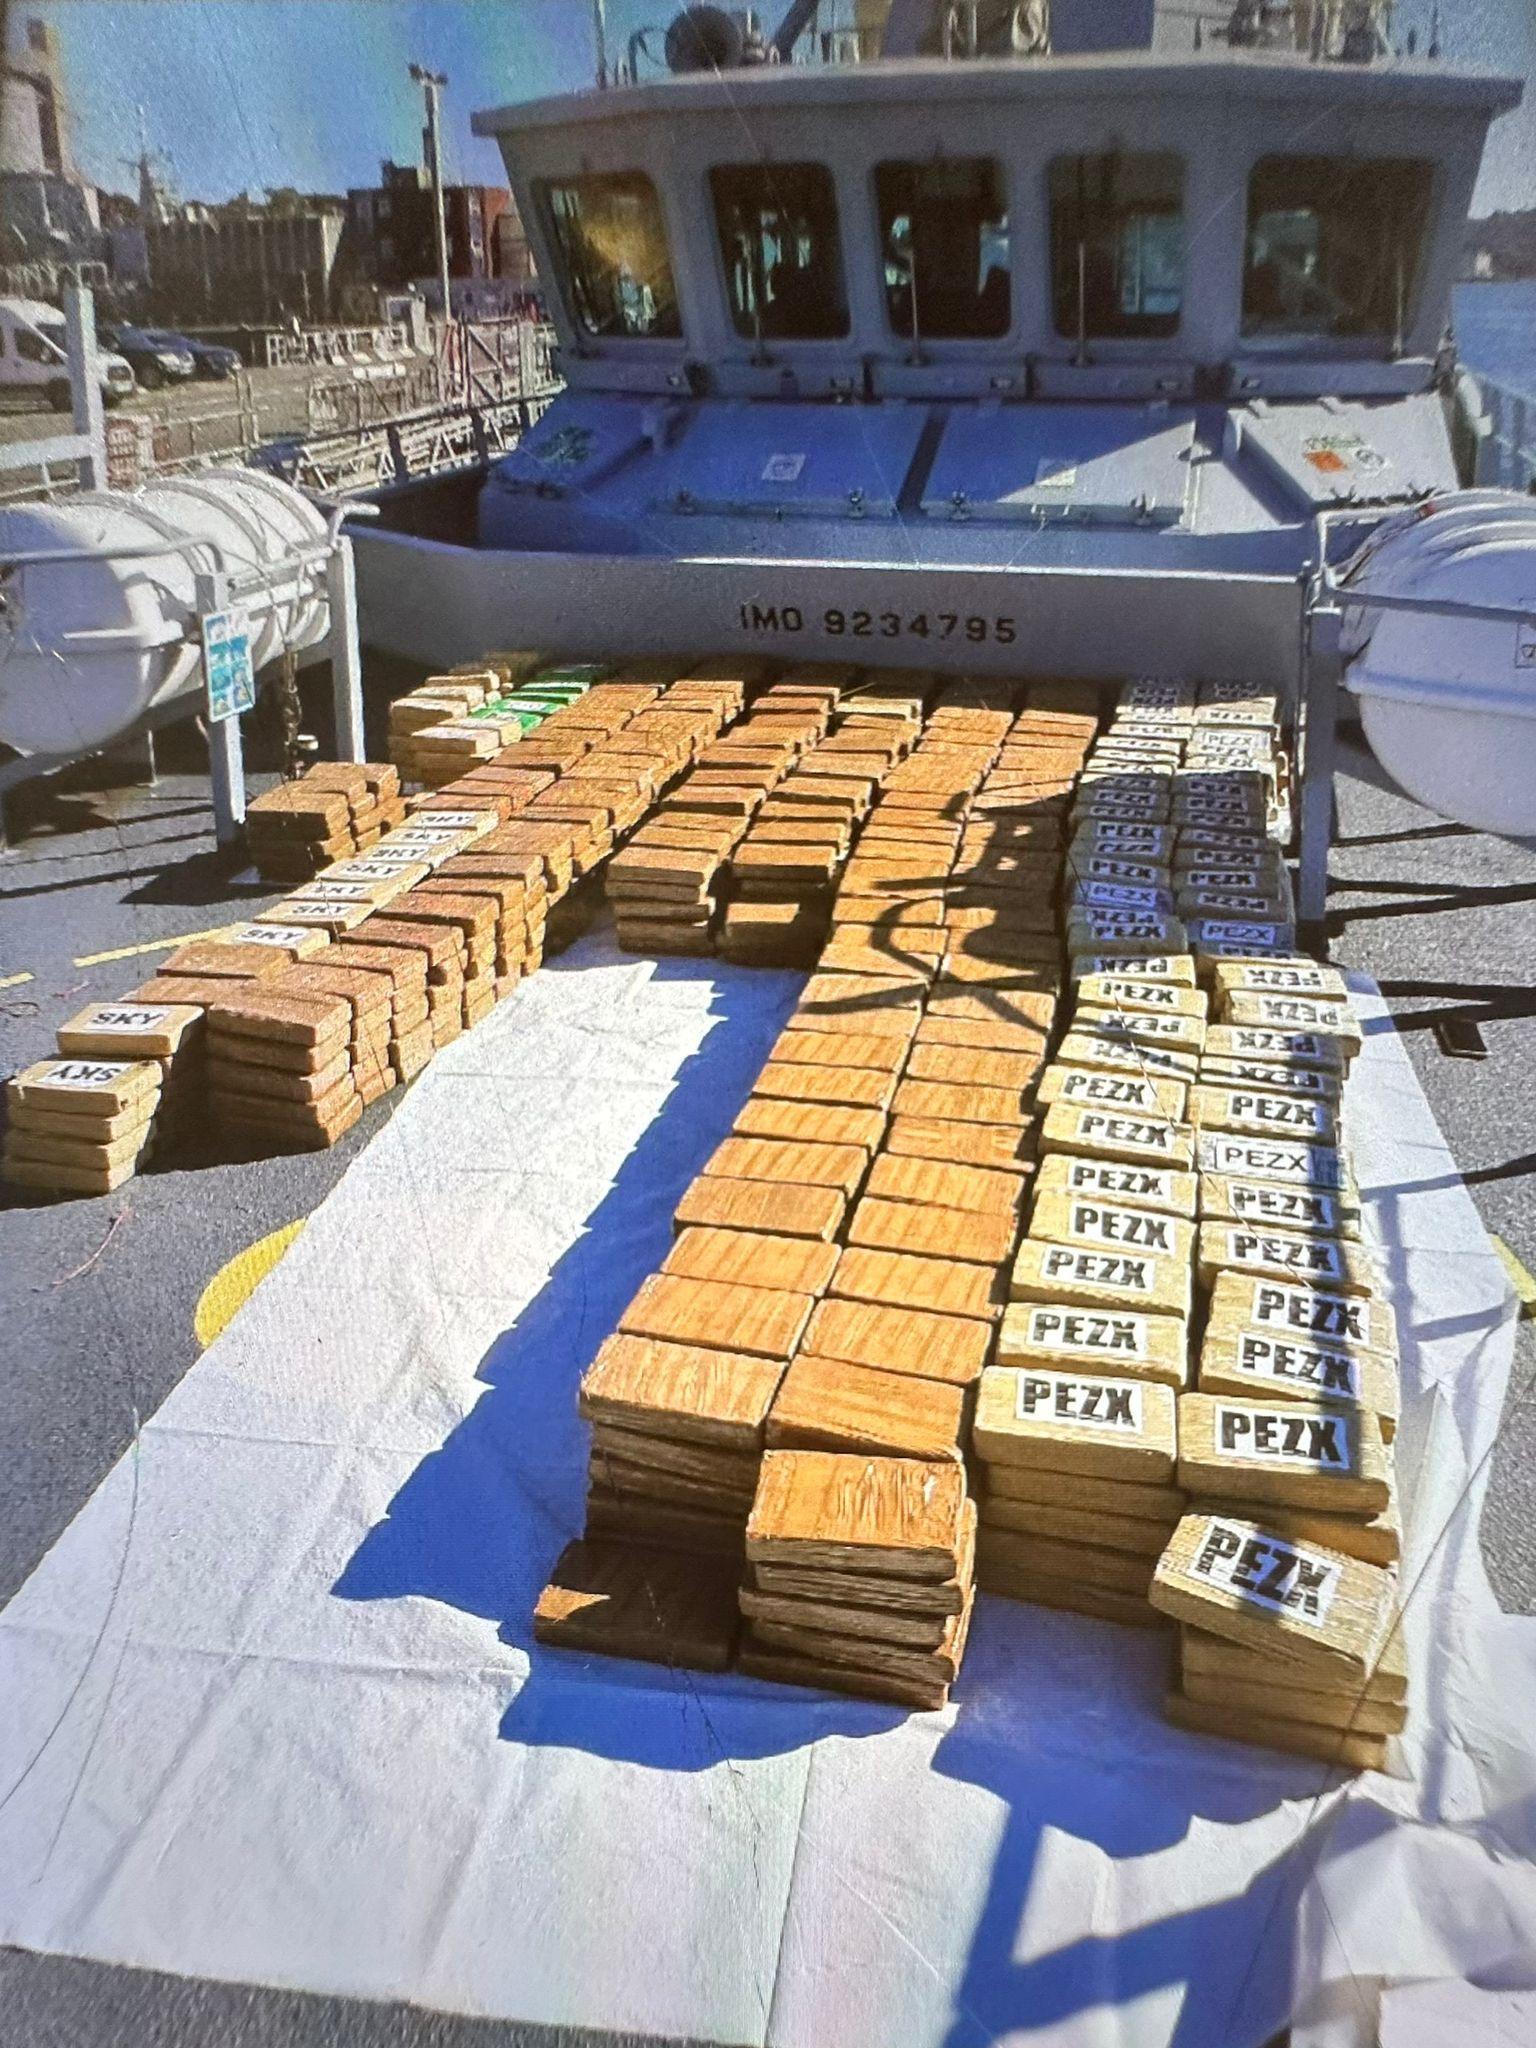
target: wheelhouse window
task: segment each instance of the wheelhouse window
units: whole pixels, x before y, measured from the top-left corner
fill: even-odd
[[[1357,160],[1316,156],[1275,157],[1260,160],[1250,178],[1243,298],[1243,330],[1246,335],[1398,336],[1408,320],[1429,215],[1433,175],[1430,163],[1408,159]]]
[[[1011,326],[1011,261],[1007,195],[1001,166],[991,158],[879,163],[875,172],[888,315],[893,331],[917,339],[987,339],[1004,336]]]
[[[842,337],[848,330],[834,186],[829,170],[815,163],[756,163],[713,167],[709,179],[730,311],[737,334],[761,340],[815,340]]]
[[[1093,339],[1169,337],[1177,331],[1181,315],[1185,264],[1183,159],[1170,153],[1107,153],[1057,157],[1049,168],[1054,326],[1058,334]]]
[[[566,302],[576,323],[595,338],[677,338],[682,334],[678,304],[659,201],[651,178],[639,172],[588,174],[563,181],[541,181],[537,189],[551,235]]]

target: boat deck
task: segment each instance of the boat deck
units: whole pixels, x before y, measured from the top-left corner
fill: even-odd
[[[192,1312],[211,1275],[256,1238],[312,1211],[408,1096],[397,1090],[330,1153],[262,1161],[186,1153],[103,1200],[41,1204],[15,1190],[1,1195],[0,1311],[14,1337],[0,1494],[0,1600],[16,1590],[198,1355]],[[1536,847],[1487,839],[1439,823],[1383,783],[1364,754],[1346,749],[1329,925],[1333,957],[1376,978],[1391,1004],[1416,1071],[1484,1222],[1524,1264],[1536,1266],[1536,1089],[1536,994],[1520,985],[1536,898]],[[213,850],[200,777],[170,769],[156,788],[51,794],[35,831],[0,863],[0,980],[29,976],[0,988],[0,1057],[8,1067],[41,1056],[55,1024],[90,1000],[116,996],[153,972],[159,946],[235,918],[276,894],[224,870]],[[433,2044],[433,2048],[506,2048],[554,2040],[550,2032],[236,1986],[204,1985],[106,1966],[9,1952],[0,1957],[0,2045],[56,2038],[87,2048],[129,2037],[193,2044],[214,2034],[251,2043]],[[1506,1613],[1536,1613],[1536,1424],[1528,1396],[1536,1355],[1521,1333],[1480,1535],[1489,1575]],[[1477,1019],[1489,1046],[1486,1061],[1445,1057],[1433,1029],[1448,1013]],[[560,2033],[568,2048],[590,2036]]]

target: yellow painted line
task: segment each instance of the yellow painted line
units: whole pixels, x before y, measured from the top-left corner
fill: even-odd
[[[232,928],[227,924],[219,927],[166,937],[134,945],[108,950],[77,958],[72,963],[77,967],[85,967],[139,956],[159,951],[169,951],[188,943],[217,938]]]
[[[194,1331],[199,1344],[205,1349],[225,1328],[254,1291],[257,1285],[279,1262],[304,1227],[307,1219],[301,1218],[256,1241],[224,1265],[207,1284],[194,1311]]]
[[[22,985],[29,983],[35,978],[31,972],[21,972],[0,978],[0,990]]]
[[[1536,1319],[1536,1280],[1502,1237],[1491,1233],[1493,1243],[1520,1303],[1520,1320]]]

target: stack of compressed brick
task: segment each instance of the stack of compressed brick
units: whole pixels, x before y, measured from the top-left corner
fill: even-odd
[[[480,1022],[496,1004],[499,968],[499,902],[491,895],[461,890],[441,871],[403,893],[391,907],[391,919],[419,924],[451,936],[458,972],[460,1023],[465,1030]]]
[[[677,812],[647,821],[611,862],[604,885],[615,915],[617,943],[627,951],[706,955],[714,949],[710,929],[717,910],[716,881],[736,835],[736,822],[726,818]]]
[[[872,1160],[828,1289],[782,1382],[767,1421],[769,1447],[835,1454],[851,1486],[863,1459],[926,1477],[961,1455],[973,1395],[987,1370],[1026,1178],[1028,1103],[1046,1042],[1038,1021],[1039,983],[1054,983],[1055,961],[1015,960],[1007,914],[1017,883],[988,892],[1000,854],[995,825],[980,825],[955,873],[970,810],[1009,733],[1012,691],[952,685],[910,759],[888,776],[839,891],[831,940],[769,1067],[784,1067],[783,1048],[795,1034],[861,1063],[883,1086],[867,1107],[839,1112],[872,1120],[837,1134],[867,1147]],[[896,1669],[871,1660],[851,1583],[841,1600],[807,1574],[776,1584],[772,1566],[751,1561],[741,1601],[753,1630],[743,1668],[883,1697]],[[958,1562],[945,1606],[909,1608],[899,1636],[887,1622],[881,1633],[903,1646],[910,1703],[935,1704],[951,1667],[912,1661],[950,1655],[964,1639],[962,1622],[970,1566]],[[780,1604],[784,1593],[811,1600],[820,1592],[821,1627]],[[961,935],[997,935],[996,954],[964,951]],[[762,1644],[767,1615],[796,1630]],[[755,1121],[772,1105],[756,1096],[742,1114]],[[1032,787],[1011,800],[1023,818],[1036,793]]]
[[[392,842],[367,854],[334,863],[285,898],[282,905],[259,915],[258,924],[290,924],[337,936],[375,912],[386,909],[402,892],[430,875],[435,861],[422,857],[423,849],[409,860],[400,857],[399,849]],[[336,914],[330,919],[323,918],[315,906],[336,905]]]
[[[742,1668],[921,1705],[941,1701],[958,1662],[969,1598],[974,1513],[965,1498],[962,1446],[970,1397],[988,1361],[1025,1181],[1027,1103],[1045,1046],[1037,1007],[1059,972],[1054,961],[1014,960],[1012,942],[958,957],[956,979],[941,979],[950,943],[945,921],[951,869],[969,803],[1009,735],[1011,693],[962,686],[952,690],[936,731],[892,770],[843,881],[829,944],[731,1133],[678,1205],[679,1244],[703,1229],[716,1241],[738,1236],[750,1277],[752,1233],[794,1234],[835,1261],[786,1372],[777,1376],[762,1430],[770,1457],[827,1468],[834,1497],[853,1502],[882,1474],[876,1493],[929,1488],[936,1471],[953,1514],[943,1575],[924,1593],[899,1566],[861,1563],[821,1576],[810,1557],[782,1568],[750,1537]],[[1000,1004],[1003,1057],[1024,1060],[979,1084],[907,1077],[934,987],[943,987],[929,1044],[940,1059],[954,1050],[985,1057],[992,997]],[[994,825],[972,842],[963,884],[993,882],[997,930],[1005,930],[1008,887]],[[776,1503],[766,1464],[751,1528],[771,1546]],[[810,1545],[844,1540],[813,1503],[803,1531]],[[994,921],[965,914],[955,934],[989,933]],[[931,942],[915,949],[900,943],[906,932],[927,929]],[[566,1600],[563,1565],[546,1597]]]
[[[265,981],[239,985],[207,1011],[209,1103],[223,1130],[277,1151],[327,1147],[361,1117],[363,1105],[353,1070],[355,1055],[372,1053],[376,1026],[371,1011],[366,1027],[354,1028],[354,1005],[345,997],[323,993],[294,993]]]
[[[446,786],[414,812],[413,824],[426,828],[462,823],[481,805],[487,833],[465,850],[451,849],[427,893],[441,895],[472,875],[479,886],[471,893],[497,897],[495,992],[499,997],[540,962],[548,911],[633,828],[660,791],[688,767],[743,702],[744,678],[708,670],[669,683],[670,668],[639,665],[610,680],[585,687],[545,718],[540,749],[523,748]],[[486,1006],[472,972],[466,983],[467,1022]],[[471,807],[461,814],[442,810],[461,801]]]
[[[602,734],[590,726],[567,726],[561,713],[550,721],[563,747],[586,741],[582,753],[566,766],[556,783],[519,814],[529,822],[557,825],[567,834],[575,876],[579,879],[605,859],[619,840],[627,838],[650,807],[656,793],[684,771],[741,705],[744,687],[740,678],[702,676],[684,679],[662,691]]]
[[[1290,892],[1277,837],[1286,822],[1286,781],[1272,698],[1240,688],[1144,680],[1131,686],[1084,779],[1067,896],[1079,1004],[1047,1083],[1046,1159],[1030,1230],[1056,1249],[1019,1255],[1030,1288],[1077,1243],[1126,1246],[1115,1282],[1157,1287],[1159,1264],[1171,1259],[1182,1299],[1191,1262],[1204,1313],[1196,1391],[1186,1391],[1183,1341],[1161,1343],[1172,1301],[1106,1303],[1102,1273],[1093,1299],[1030,1309],[1033,1354],[1049,1362],[1064,1338],[1124,1350],[1115,1410],[1122,1460],[1154,1426],[1159,1457],[1177,1464],[1136,1525],[1106,1489],[1094,1495],[1101,1527],[1142,1533],[1136,1601],[1155,1524],[1188,1507],[1163,1547],[1147,1597],[1181,1624],[1180,1671],[1166,1708],[1179,1724],[1355,1766],[1378,1764],[1407,1707],[1391,1580],[1401,1540],[1389,1445],[1396,1419],[1395,1333],[1374,1266],[1357,1241],[1358,1206],[1338,1125],[1344,1072],[1359,1039],[1339,976],[1295,955]],[[1062,1416],[1082,1395],[1041,1371],[1028,1398]],[[1107,1379],[1097,1396],[1098,1456],[1109,1436]]]
[[[990,1358],[1031,1155],[1028,1122],[1060,971],[1053,921],[1065,783],[1084,752],[1093,718],[1048,694],[1016,721],[1013,686],[953,685],[909,759],[895,759],[842,882],[829,943],[731,1132],[677,1206],[677,1252],[639,1297],[615,1345],[619,1364],[641,1365],[632,1345],[744,1348],[741,1299],[794,1267],[792,1295],[810,1303],[802,1328],[769,1374],[754,1377],[753,1448],[830,1474],[825,1502],[786,1485],[794,1542],[842,1543],[829,1503],[941,1488],[951,1518],[931,1585],[875,1552],[819,1577],[826,1556],[776,1564],[768,1549],[778,1508],[765,1464],[750,1537],[742,1668],[921,1705],[941,1701],[958,1662],[969,1599],[975,1512],[966,1498],[963,1447],[970,1401]],[[702,1632],[687,1573],[665,1550],[694,1536],[649,1508],[643,1528],[599,1493],[585,1539],[563,1557],[539,1606],[544,1639],[691,1661],[705,1636],[716,1661],[729,1654],[720,1581],[712,1581],[717,1627]],[[583,1401],[593,1417],[616,1362],[610,1349],[593,1369]],[[668,1622],[636,1631],[642,1587]],[[697,1432],[699,1393],[690,1390],[690,1415],[651,1434]],[[903,728],[915,689],[906,679],[887,717]],[[967,814],[1002,759],[1007,762],[973,828]],[[1048,874],[1018,864],[1050,843],[1059,850]],[[1018,916],[1018,899],[1037,890],[1045,909]],[[639,1561],[621,1548],[627,1534],[651,1547]],[[712,1404],[737,1382],[721,1370]],[[719,1301],[695,1298],[711,1284],[726,1290]],[[632,1496],[642,1487],[634,1469],[622,1473]],[[928,932],[927,944],[902,945],[910,931]],[[954,1056],[981,1065],[951,1072]]]
[[[1245,726],[1241,763],[1206,775],[1204,816],[1182,830],[1175,855],[1179,874],[1220,876],[1197,886],[1223,899],[1190,921],[1214,1007],[1192,1100],[1198,1136],[1200,1223],[1197,1276],[1207,1304],[1196,1391],[1180,1401],[1180,1470],[1193,1513],[1164,1560],[1168,1609],[1183,1622],[1180,1677],[1167,1706],[1183,1723],[1356,1767],[1378,1765],[1407,1712],[1406,1677],[1396,1645],[1394,1578],[1403,1540],[1392,1452],[1399,1406],[1396,1331],[1376,1261],[1360,1239],[1360,1210],[1342,1122],[1347,1069],[1361,1039],[1337,970],[1284,951],[1291,923],[1275,841],[1278,758],[1270,730]],[[1285,1586],[1279,1609],[1261,1598],[1263,1586]],[[1338,1629],[1349,1622],[1357,1632],[1341,1657]]]
[[[1184,1517],[1158,1565],[1152,1596],[1157,1606],[1181,1624],[1180,1680],[1165,1700],[1166,1715],[1180,1726],[1312,1757],[1346,1769],[1383,1767],[1388,1737],[1406,1724],[1407,1676],[1397,1613],[1396,1572],[1338,1549],[1277,1533],[1267,1511],[1260,1520],[1226,1510]]]
[[[173,1006],[177,1010],[193,1008],[203,1020],[215,1004],[260,984],[270,985],[300,957],[311,956],[327,947],[326,933],[254,925],[238,929],[250,935],[190,942],[176,949],[162,965],[161,972],[127,993],[122,1000],[125,1005]],[[175,1064],[176,1084],[167,1104],[180,1110],[168,1118],[164,1108],[156,1123],[158,1140],[171,1143],[197,1118],[206,1104],[208,1079],[206,1030],[189,1032]]]
[[[551,738],[544,730],[553,718],[579,703],[604,672],[600,664],[537,665],[524,679],[515,678],[504,661],[496,665],[499,688],[454,720],[422,728],[415,733],[411,742],[419,779],[435,789],[482,765],[506,759],[508,750],[533,735],[542,740]]]
[[[193,1002],[160,999],[148,1001],[137,997],[122,1003],[93,1005],[57,1028],[56,1041],[59,1054],[77,1058],[157,1060],[163,1073],[156,1122],[156,1139],[163,1144],[176,1138],[196,1111],[203,1085],[204,1021],[202,1008]]]
[[[990,864],[966,891],[968,902],[984,902],[979,880],[1013,888],[962,957],[978,993],[1012,1001],[1019,1043],[1006,1057],[1044,1112],[1039,1134],[1044,1150],[1025,1239],[1013,1261],[995,1360],[979,1391],[973,1442],[984,1475],[978,1572],[984,1588],[1112,1619],[1143,1620],[1154,1562],[1176,1517],[1173,1386],[1184,1383],[1193,1223],[1125,1203],[1123,1177],[1092,1149],[1097,1123],[1084,1132],[1080,1119],[1135,1111],[1159,1120],[1184,1114],[1184,1091],[1165,1097],[1136,1070],[1123,1075],[1088,1031],[1069,1031],[1049,1067],[1042,1062],[1057,1021],[1056,899],[1063,894],[1068,949],[1074,956],[1099,941],[1073,879],[1081,846],[1112,787],[1116,810],[1127,771],[1113,730],[1085,757],[1095,720],[1069,697],[1040,693],[1015,725],[972,813],[990,824]],[[1181,1187],[1169,1190],[1194,1214],[1188,1156]],[[1070,849],[1064,819],[1075,784],[1078,802]],[[1005,1076],[1004,1055],[988,1054],[989,1072]]]
[[[784,1371],[837,1261],[833,1237],[869,1161],[866,1148],[852,1143],[732,1137],[719,1148],[677,1209],[675,1245],[662,1270],[645,1283],[583,1380],[582,1410],[595,1425],[585,1538],[562,1554],[536,1612],[536,1631],[548,1642],[720,1668],[733,1654],[738,1622],[736,1595],[747,1516],[754,1498],[768,1415]]]
[[[183,1007],[196,1020],[220,1008],[212,1076],[222,1121],[248,1139],[261,1130],[275,1143],[330,1143],[376,1095],[419,1072],[433,1052],[480,1018],[542,960],[550,906],[629,829],[668,782],[684,772],[742,706],[748,678],[710,666],[673,683],[674,664],[635,664],[606,684],[584,669],[547,675],[549,760],[514,769],[500,759],[415,802],[408,820],[310,874],[308,860],[291,895],[242,926],[178,949],[124,1004]],[[247,995],[292,997],[300,982],[270,985],[298,962],[317,961],[338,973],[327,992],[351,1012],[350,1057],[342,1072],[333,1015],[323,1040],[277,1030],[275,1013],[262,1029],[241,1030],[235,1003]],[[375,806],[353,838],[373,838],[383,805],[398,805],[392,770],[317,769],[307,801],[338,831],[311,851],[341,850],[340,817],[368,801],[368,776]],[[160,1136],[196,1081],[194,1029],[155,1123]],[[504,679],[486,674],[434,679],[433,689],[474,696]],[[771,708],[776,732],[788,722],[803,739],[806,707],[781,700]],[[300,1001],[320,992],[312,979]]]
[[[449,779],[469,763],[456,758],[456,750],[451,744],[446,754],[442,751],[443,735],[457,736],[458,728],[470,712],[501,692],[501,678],[492,668],[429,677],[422,686],[391,701],[388,718],[388,755],[403,780],[414,785]],[[499,751],[499,744],[487,733],[489,755]]]
[[[402,951],[414,953],[425,966],[426,1025],[434,1054],[455,1041],[464,1030],[467,945],[463,934],[451,916],[408,915],[409,894],[392,903],[387,914],[376,914],[348,934],[348,944],[364,949],[384,948],[392,953]]]
[[[425,1021],[425,1002],[398,1015],[394,985],[385,976],[335,961],[336,947],[331,947],[322,956],[290,966],[282,976],[262,985],[266,990],[306,998],[332,997],[346,1001],[352,1014],[348,1050],[350,1073],[361,1107],[366,1108],[396,1086],[398,1078],[395,1055],[399,1031],[417,1028]],[[225,1065],[222,1079],[240,1085]]]
[[[1189,985],[1155,983],[1145,1035],[1138,983],[1128,977],[1080,977],[1066,1030],[1040,1088],[1046,1147],[997,1349],[998,1369],[983,1388],[974,1443],[985,1470],[983,1568],[995,1589],[1116,1620],[1145,1623],[1151,1569],[1183,1506],[1175,1484],[1175,1391],[1186,1384],[1195,1187],[1186,1145],[1162,1155],[1198,1060],[1205,1005],[1184,962]],[[1143,773],[1176,767],[1191,693],[1175,685],[1131,685],[1115,719],[1093,749],[1065,862],[1063,898],[1069,933],[1081,933],[1083,912],[1157,916],[1169,910],[1167,826],[1142,817],[1136,796]],[[1045,727],[1036,737],[1052,769],[1071,772]]]
[[[305,881],[333,862],[370,849],[386,832],[403,821],[405,810],[397,771],[392,764],[316,763],[297,781],[280,785],[251,801],[246,816],[247,847],[262,878],[284,884]]]
[[[544,766],[513,766],[510,752],[483,764],[436,790],[419,792],[407,800],[410,815],[446,802],[455,808],[483,807],[493,810],[503,823],[515,816],[556,780],[558,771]]]
[[[16,1185],[63,1193],[107,1194],[132,1177],[152,1148],[163,1073],[158,1059],[59,1058],[40,1061],[12,1076],[7,1085],[7,1128],[0,1162],[6,1179]]]
[[[1186,1373],[1194,1196],[1187,1140],[1183,1179],[1160,1191],[1185,1201],[1186,1220],[1126,1202],[1114,1141],[1122,1117],[1153,1122],[1185,1116],[1186,1082],[1166,1095],[1136,1067],[1122,1072],[1089,1020],[1075,1018],[1052,1063],[1037,1075],[1042,1156],[1028,1228],[1010,1275],[1010,1305],[997,1340],[997,1363],[981,1383],[973,1442],[984,1474],[978,1583],[997,1592],[1115,1620],[1147,1620],[1152,1567],[1179,1513],[1174,1481],[1174,1390]],[[1040,962],[1037,982],[1019,990],[1041,1004],[1026,1017],[1042,1035],[1055,1031],[1055,987],[1043,981],[1059,886],[1072,960],[1102,940],[1101,914],[1118,921],[1120,904],[1081,893],[1098,826],[1114,821],[1141,780],[1141,757],[1111,727],[1082,768],[1093,719],[1070,700],[1036,703],[1017,724],[993,782],[1000,817],[1010,816],[1012,792],[1027,800],[998,871],[1023,886],[1013,911],[1017,963]],[[1074,831],[1064,834],[1065,806],[1076,781]]]
[[[405,821],[405,800],[400,789],[398,771],[389,763],[351,763],[315,762],[301,778],[307,787],[337,791],[348,795],[353,840],[358,853],[366,852],[388,831]],[[358,790],[358,777],[363,778],[363,790]]]
[[[747,1518],[756,1493],[765,1418],[777,1382],[836,1259],[832,1247],[816,1238],[702,1225],[681,1230],[662,1269],[646,1280],[584,1378],[580,1407],[593,1426],[585,1536],[563,1552],[535,1612],[535,1634],[551,1644],[723,1666],[731,1658],[737,1627],[735,1589]],[[717,1596],[689,1609],[690,1640],[678,1640],[675,1588],[688,1578]],[[654,1600],[649,1620],[614,1589],[629,1589],[637,1576]]]
[[[974,1506],[967,1496],[964,1471],[958,1463],[808,1450],[768,1451],[747,1530],[748,1581],[739,1600],[747,1623],[739,1658],[743,1671],[768,1679],[838,1690],[924,1709],[943,1707],[960,1666],[974,1602]]]
[[[627,950],[702,955],[714,951],[712,928],[719,906],[718,889],[724,861],[771,790],[780,783],[825,716],[820,705],[776,702],[766,711],[755,709],[697,750],[692,766],[608,869],[608,890],[615,912],[618,943]]]
[[[390,712],[390,753],[407,779],[433,789],[501,756],[530,734],[540,734],[551,714],[578,699],[603,671],[599,665],[543,666],[531,655],[508,653],[454,670],[450,675],[431,678],[420,689],[394,701]]]
[[[427,985],[429,958],[416,947],[342,941],[331,946],[312,964],[365,975],[375,982],[388,1003],[387,1055],[396,1081],[403,1083],[414,1077],[431,1059],[434,1049]]]
[[[721,954],[748,964],[808,965],[816,958],[828,935],[833,890],[874,801],[883,775],[909,752],[919,729],[917,720],[887,713],[839,715],[834,729],[810,748],[770,795],[735,848],[729,866],[730,901],[718,943]]]
[[[394,914],[408,890],[426,881],[451,855],[469,848],[497,827],[496,813],[474,809],[416,815],[370,849],[367,876],[342,875],[336,871],[353,863],[340,863],[257,915],[255,923],[295,929],[313,928],[333,938],[343,936],[380,913]]]
[[[357,845],[351,822],[351,807],[346,792],[309,787],[306,779],[278,785],[249,803],[245,836],[252,861],[264,878],[282,884],[302,882],[332,861],[356,853]]]
[[[542,964],[548,916],[549,896],[546,865],[540,853],[506,847],[500,830],[485,837],[468,850],[451,856],[438,868],[427,891],[486,899],[490,905],[494,935],[494,993],[497,1001],[510,994],[521,978]]]

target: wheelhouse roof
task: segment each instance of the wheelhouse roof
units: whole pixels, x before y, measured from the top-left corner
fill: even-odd
[[[1145,52],[1022,60],[998,59],[949,62],[938,59],[883,60],[847,67],[771,65],[717,73],[687,74],[601,91],[593,89],[475,112],[472,130],[485,137],[538,128],[595,126],[653,115],[671,119],[688,112],[792,110],[920,102],[1019,102],[1081,94],[1102,98],[1220,98],[1229,109],[1234,98],[1379,107],[1409,106],[1497,115],[1519,104],[1523,82],[1500,74],[1405,61],[1368,66],[1309,63],[1292,55],[1211,51],[1173,59]]]

